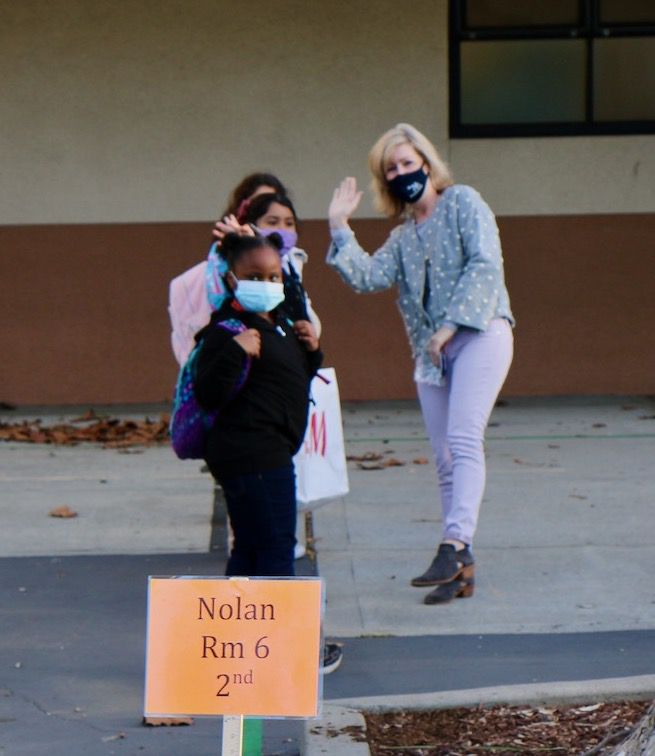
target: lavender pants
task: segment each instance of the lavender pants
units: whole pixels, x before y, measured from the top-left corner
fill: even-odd
[[[455,539],[471,545],[476,528],[480,504],[484,493],[486,472],[483,442],[485,430],[496,399],[506,377],[513,356],[513,335],[509,323],[503,319],[493,319],[487,331],[459,330],[445,348],[446,362],[446,380],[444,386],[435,386],[421,382],[417,383],[418,395],[424,420],[436,463],[442,509],[443,539]]]

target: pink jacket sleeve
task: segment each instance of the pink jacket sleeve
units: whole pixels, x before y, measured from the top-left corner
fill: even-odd
[[[183,365],[193,348],[195,334],[210,322],[211,310],[206,292],[205,275],[207,261],[202,261],[171,281],[169,288],[169,314],[172,328],[171,341],[174,355],[179,364]]]

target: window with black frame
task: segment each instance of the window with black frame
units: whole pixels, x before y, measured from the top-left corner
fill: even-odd
[[[453,137],[655,133],[655,0],[450,0],[450,132]]]

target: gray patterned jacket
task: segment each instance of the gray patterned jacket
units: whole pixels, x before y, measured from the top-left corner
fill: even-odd
[[[372,292],[398,285],[399,295],[397,304],[402,315],[414,356],[420,356],[434,332],[445,322],[484,331],[493,318],[506,318],[513,326],[514,322],[504,279],[502,254],[495,216],[476,190],[466,185],[454,185],[445,189],[433,213],[420,227],[420,237],[413,220],[409,219],[394,229],[387,240],[374,254],[370,255],[361,248],[351,230],[335,231],[326,262],[336,269],[348,284],[358,292]],[[429,296],[424,297],[426,278],[429,283]]]

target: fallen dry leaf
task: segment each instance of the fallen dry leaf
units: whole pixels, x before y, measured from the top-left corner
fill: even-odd
[[[95,412],[94,408],[90,408],[88,411],[81,416],[70,420],[74,423],[85,422],[99,419],[99,416]]]
[[[73,518],[78,516],[79,514],[66,505],[64,505],[54,509],[49,512],[49,517],[62,518]]]
[[[345,458],[349,461],[362,462],[376,461],[383,458],[383,454],[375,452],[367,452],[361,455],[349,455]]]
[[[81,427],[70,424],[58,424],[44,427],[40,419],[15,423],[0,423],[0,440],[25,443],[39,443],[61,445],[76,445],[80,443],[100,443],[106,448],[120,448],[169,443],[169,416],[164,414],[157,420],[148,419],[122,421],[116,418],[97,418],[92,409],[84,415],[74,419],[72,423],[89,422],[87,426]]]
[[[585,706],[580,707],[575,710],[576,711],[582,713],[588,712],[595,711],[601,708],[601,704],[600,703],[596,703],[596,704]]]
[[[115,734],[110,736],[106,736],[102,738],[103,743],[104,742],[110,742],[118,740],[125,739],[127,735],[123,732],[119,732]]]
[[[358,468],[364,470],[380,470],[391,467],[405,466],[405,463],[393,457],[386,458],[384,460],[380,454],[380,461],[366,462],[358,462]]]
[[[422,457],[413,460],[413,464],[420,465],[430,464],[428,458]]]
[[[519,458],[514,458],[513,462],[520,465],[524,465],[528,467],[539,468],[556,468],[559,466],[554,463],[550,463],[532,462],[526,461]]]
[[[143,724],[147,726],[157,727],[164,726],[188,726],[193,724],[193,718],[189,717],[143,717]]]
[[[575,754],[591,751],[599,756],[607,751],[595,749],[611,734],[613,739],[622,739],[641,718],[651,703],[642,701],[619,701],[581,706],[563,706],[551,709],[500,705],[489,708],[478,707],[436,710],[400,710],[382,713],[363,712],[366,720],[366,734],[371,756],[386,756],[391,753],[400,756],[418,756],[419,753],[432,756],[485,756],[490,753],[523,756],[540,753]]]

